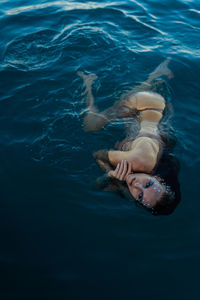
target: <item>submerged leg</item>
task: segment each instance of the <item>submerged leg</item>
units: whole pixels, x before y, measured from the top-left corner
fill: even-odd
[[[82,102],[85,102],[87,109],[92,109],[94,106],[94,97],[92,93],[92,86],[93,82],[97,79],[97,76],[95,74],[91,74],[87,75],[80,71],[76,73],[83,79],[84,86],[85,84],[85,89],[84,94],[86,94],[86,98],[85,99],[83,98]]]
[[[92,93],[92,85],[95,80],[97,77],[96,75],[92,74],[87,75],[82,72],[78,72],[78,74],[83,80],[84,86],[85,84],[85,89],[84,93],[86,97],[82,99],[84,103],[85,101],[86,106],[86,110],[85,108],[81,113],[81,114],[86,113],[86,114],[83,121],[85,131],[94,131],[99,130],[103,127],[109,123],[121,118],[130,117],[136,116],[135,115],[135,110],[128,107],[127,107],[123,101],[119,101],[117,102],[112,106],[105,110],[101,112],[100,113],[98,109],[94,104],[94,97]]]
[[[175,77],[173,73],[169,68],[168,66],[171,60],[171,58],[168,58],[163,62],[150,74],[148,79],[147,81],[149,82],[151,89],[151,91],[155,92],[159,94],[165,98],[169,113],[172,115],[173,113],[173,108],[171,102],[171,98],[172,92],[168,83],[168,79],[169,80]]]
[[[151,84],[152,84],[152,81],[156,78],[163,76],[165,76],[169,79],[173,78],[174,76],[174,75],[170,69],[169,70],[168,66],[171,60],[171,58],[168,58],[160,64],[149,76],[147,80],[148,83]]]
[[[142,110],[146,108],[156,109],[160,109],[160,105],[155,106],[153,102],[160,102],[155,99],[151,101],[152,95],[142,95],[136,94],[140,91],[153,91],[152,85],[156,83],[152,82],[157,78],[164,75],[169,79],[173,77],[173,74],[168,67],[170,60],[169,58],[162,63],[151,73],[146,81],[132,89],[130,92],[122,96],[120,101],[116,102],[114,105],[103,111],[99,112],[98,108],[94,104],[94,97],[92,93],[92,85],[97,77],[96,75],[92,74],[87,75],[82,72],[78,72],[78,74],[83,80],[85,87],[85,91],[86,97],[84,101],[86,105],[86,109],[80,113],[86,113],[83,123],[84,123],[84,129],[87,131],[95,131],[101,129],[109,123],[114,121],[118,119],[130,117],[130,118],[134,118],[137,116],[137,112]],[[130,131],[130,127],[127,123],[127,132]],[[160,95],[155,96],[154,94],[154,99]],[[161,77],[160,82],[163,81]],[[154,91],[156,92],[156,87]],[[163,105],[161,102],[162,107]]]
[[[77,74],[83,79],[83,82],[85,86],[85,90],[83,94],[85,95],[85,96],[82,101],[86,104],[86,108],[79,114],[85,114],[83,122],[85,131],[94,131],[99,130],[108,123],[107,119],[103,114],[99,113],[99,112],[98,108],[94,105],[94,97],[92,91],[92,86],[97,77],[95,74],[90,74],[88,75],[84,73],[79,71]]]
[[[154,80],[157,78],[159,78],[158,82],[157,80],[157,85],[160,84],[162,84],[164,82],[163,78],[160,77],[165,76],[168,78],[166,79],[171,79],[175,76],[174,75],[168,66],[171,60],[171,58],[168,58],[162,62],[148,77],[147,80],[136,86],[129,91],[129,92],[122,95],[122,99],[126,99],[136,93],[142,91],[152,91],[153,90]],[[155,91],[156,93],[156,88]]]

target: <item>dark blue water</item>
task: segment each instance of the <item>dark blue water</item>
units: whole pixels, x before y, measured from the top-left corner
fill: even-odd
[[[199,107],[200,67],[200,4],[199,0],[127,1],[43,1],[1,0],[0,5],[0,86],[0,175],[1,189],[0,212],[0,291],[1,299],[116,299],[199,299],[200,223],[199,170],[200,166],[199,151],[199,125],[200,111]],[[78,114],[85,106],[81,103],[83,86],[77,74],[78,70],[95,73],[98,77],[94,88],[95,100],[101,110],[115,102],[129,88],[145,80],[157,65],[170,55],[172,59],[170,66],[175,76],[171,83],[174,111],[173,125],[179,142],[174,151],[181,164],[180,178],[182,201],[174,213],[166,217],[154,217],[114,194],[94,190],[93,183],[101,173],[92,156],[93,151],[104,148],[112,148],[117,139],[123,134],[119,123],[95,133],[84,133],[82,126],[82,119]]]

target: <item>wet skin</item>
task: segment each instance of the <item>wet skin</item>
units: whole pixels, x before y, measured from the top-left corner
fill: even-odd
[[[160,200],[163,194],[165,193],[166,187],[160,183],[160,178],[158,177],[148,175],[150,174],[140,173],[134,173],[131,169],[131,164],[124,160],[122,160],[117,166],[115,170],[108,173],[109,176],[112,177],[116,178],[120,180],[126,181],[127,185],[132,196],[139,202],[144,206],[148,207],[146,208],[151,208],[155,207],[156,203]]]
[[[131,195],[143,205],[150,208],[155,207],[156,203],[161,199],[167,188],[159,182],[160,180],[155,176],[151,176],[150,174],[158,161],[158,156],[161,146],[159,132],[159,123],[162,118],[166,103],[165,99],[160,95],[152,90],[151,84],[153,88],[155,79],[164,75],[168,78],[173,78],[173,74],[168,67],[170,57],[162,63],[150,74],[145,82],[135,87],[127,94],[122,95],[121,100],[117,102],[112,106],[100,112],[94,103],[94,97],[92,93],[92,85],[97,76],[93,74],[88,75],[78,71],[78,75],[84,80],[86,97],[84,101],[87,108],[87,113],[84,118],[84,129],[87,131],[93,131],[100,130],[108,124],[120,119],[129,118],[135,118],[138,120],[140,127],[138,134],[132,142],[128,151],[115,150],[111,150],[102,156],[101,150],[95,154],[95,158],[102,169],[111,177],[126,181]],[[127,138],[133,130],[127,127]],[[115,170],[111,170],[110,165],[117,166]],[[159,79],[160,84],[165,81]],[[149,133],[153,137],[148,137]],[[137,173],[139,172],[147,172],[145,173]],[[146,137],[144,133],[147,133]]]
[[[149,176],[148,174],[140,173],[135,173],[127,175],[127,176],[125,180],[132,196],[143,205],[149,208],[153,208],[156,204],[161,198],[164,193],[166,188],[161,184],[157,178],[153,176]]]

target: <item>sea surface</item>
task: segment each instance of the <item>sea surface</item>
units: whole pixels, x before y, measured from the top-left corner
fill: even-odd
[[[200,299],[200,198],[199,194],[200,146],[200,0],[165,0],[83,1],[1,0],[0,5],[0,181],[1,188],[0,209],[0,299],[86,299],[163,299]],[[171,57],[170,67],[175,76],[170,83],[174,113],[173,124],[178,141],[174,151],[180,162],[181,167],[179,177],[181,187],[182,201],[171,216],[153,216],[116,194],[99,191],[94,188],[94,181],[102,174],[91,153],[103,148],[112,148],[117,140],[124,136],[121,123],[115,123],[98,132],[85,133],[82,126],[83,118],[80,113],[85,107],[82,102],[84,87],[77,71],[96,74],[97,78],[93,90],[96,103],[100,109],[107,108],[120,98],[125,91],[147,79],[148,75],[167,57]]]

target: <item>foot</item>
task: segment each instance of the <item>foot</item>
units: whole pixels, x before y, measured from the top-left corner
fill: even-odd
[[[169,70],[168,66],[171,60],[171,58],[168,58],[163,62],[152,72],[150,76],[152,81],[155,78],[165,75],[166,76],[170,79],[174,77],[174,75],[170,69]]]
[[[87,87],[92,85],[93,83],[97,78],[97,77],[96,75],[92,73],[87,75],[88,74],[83,73],[82,71],[78,71],[77,74],[79,76],[83,79],[83,81],[86,86]]]
[[[97,76],[94,74],[88,74],[88,75],[80,71],[77,72],[77,73],[83,80],[83,82],[85,86],[85,90],[82,94],[83,98],[82,99],[82,104],[83,102],[86,106],[86,109],[83,109],[80,114],[86,113],[89,114],[90,112],[97,111],[96,107],[94,105],[94,97],[92,91],[92,86],[93,82],[97,79]]]

